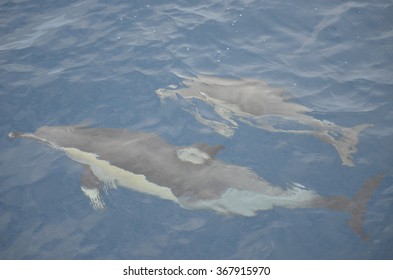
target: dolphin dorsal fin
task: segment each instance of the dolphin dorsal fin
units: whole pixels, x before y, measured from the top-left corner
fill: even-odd
[[[215,156],[220,149],[224,147],[222,146],[210,146],[206,144],[197,144],[192,146],[181,148],[176,150],[177,156],[181,161],[187,162],[195,164],[204,164],[210,160],[215,158]]]
[[[203,152],[207,153],[211,159],[214,159],[219,151],[225,147],[221,145],[219,145],[211,146],[207,144],[203,143],[199,143],[192,146],[193,147],[198,149]]]

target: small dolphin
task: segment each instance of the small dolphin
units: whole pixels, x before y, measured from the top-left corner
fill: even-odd
[[[189,110],[199,122],[210,127],[219,133],[227,137],[232,136],[238,125],[237,120],[271,132],[278,132],[311,135],[317,137],[333,146],[339,155],[343,165],[354,166],[352,155],[357,151],[356,147],[360,131],[372,125],[363,124],[350,128],[342,127],[328,121],[317,119],[308,114],[313,110],[300,104],[292,102],[284,89],[270,86],[266,82],[253,79],[241,79],[235,80],[203,75],[192,78],[184,78],[183,83],[186,87],[178,88],[172,85],[165,89],[157,89],[156,92],[162,101],[168,98],[177,99],[177,95],[187,99],[199,99],[212,106],[216,112],[224,121],[209,120],[203,117],[197,110]],[[288,124],[296,124],[299,129],[289,129],[284,127]]]
[[[351,215],[349,222],[351,228],[363,238],[367,238],[362,228],[363,220],[366,205],[374,190],[379,184],[384,175],[378,175],[367,181],[352,199],[340,196],[324,197],[309,189],[295,183],[289,188],[278,187],[266,181],[249,168],[231,164],[219,160],[214,157],[223,146],[210,146],[206,144],[198,144],[190,146],[175,146],[166,142],[154,133],[133,132],[122,129],[104,128],[94,128],[78,126],[44,126],[31,133],[10,132],[9,137],[14,138],[18,137],[36,140],[66,153],[68,157],[81,164],[86,168],[82,178],[82,190],[89,197],[94,208],[98,209],[103,208],[105,204],[100,195],[102,185],[110,187],[120,186],[168,200],[172,201],[187,209],[206,209],[229,215],[236,214],[246,216],[253,216],[258,211],[271,209],[275,207],[298,208],[326,208],[341,211],[348,211]]]

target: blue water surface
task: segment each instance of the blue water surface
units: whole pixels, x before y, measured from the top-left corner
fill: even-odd
[[[103,1],[93,0],[71,1],[2,1],[0,7],[0,259],[393,259],[393,79],[393,2],[389,0],[369,1],[266,1],[262,0],[134,1]],[[113,189],[102,195],[107,207],[101,211],[94,210],[80,188],[81,166],[68,158],[60,151],[26,139],[8,139],[9,131],[33,132],[42,125],[72,125],[81,123],[97,127],[111,127],[154,132],[173,145],[189,145],[199,142],[226,146],[216,157],[226,162],[248,167],[273,184],[285,187],[295,181],[323,195],[338,195],[353,196],[363,183],[376,174],[385,173],[385,177],[367,205],[364,227],[370,238],[367,242],[354,233],[347,224],[349,214],[325,209],[295,209],[275,208],[252,217],[226,216],[203,210],[189,211],[167,201],[121,188]],[[333,147],[313,137],[283,133],[273,133],[240,123],[233,138],[225,138],[199,123],[176,102],[161,102],[154,91],[172,84],[181,85],[182,76],[194,76],[202,73],[225,77],[259,79],[284,88],[301,104],[313,109],[313,117],[330,121],[346,128],[367,122],[373,125],[361,133],[354,158],[355,167],[344,166]]]

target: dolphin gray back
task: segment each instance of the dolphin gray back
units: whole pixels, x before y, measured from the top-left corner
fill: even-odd
[[[270,85],[264,81],[252,79],[228,79],[211,76],[200,75],[196,77],[184,80],[183,83],[187,87],[178,89],[177,92],[184,97],[191,97],[204,98],[200,96],[206,96],[238,107],[240,111],[255,116],[261,116],[265,114],[272,114],[295,115],[311,110],[297,103],[289,102],[289,98],[283,88],[279,87],[275,87]]]
[[[255,191],[259,192],[270,191],[270,184],[260,178],[252,171],[245,167],[228,164],[214,158],[216,154],[222,147],[218,146],[210,146],[206,144],[199,144],[184,147],[171,145],[154,133],[134,132],[122,129],[78,127],[41,127],[33,134],[37,137],[42,138],[56,146],[74,148],[97,155],[101,159],[107,161],[111,164],[124,170],[139,174],[143,174],[149,181],[161,186],[165,186],[171,189],[176,197],[186,197],[191,200],[212,199],[218,197],[230,188]]]

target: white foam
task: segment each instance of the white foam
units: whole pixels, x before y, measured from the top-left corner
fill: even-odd
[[[189,162],[195,164],[202,164],[206,162],[206,161],[210,159],[210,156],[206,153],[194,147],[188,147],[186,148],[182,148],[177,150],[176,152],[179,159],[183,161]]]
[[[166,99],[169,98],[169,99],[177,101],[178,99],[176,92],[169,89],[165,89],[159,88],[161,89],[157,89],[156,92],[157,96],[159,97],[162,102]]]
[[[101,197],[98,189],[92,188],[88,188],[82,185],[81,188],[83,192],[90,200],[92,207],[96,210],[102,209],[105,208],[105,204]]]

